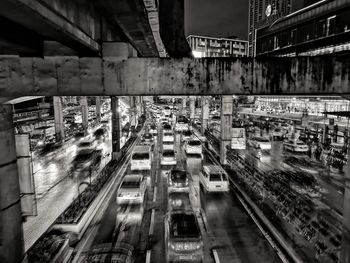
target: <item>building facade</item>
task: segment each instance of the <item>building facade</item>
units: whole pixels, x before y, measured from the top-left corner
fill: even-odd
[[[249,56],[255,56],[256,54],[255,50],[256,40],[256,30],[261,27],[265,25],[271,25],[274,21],[287,15],[297,10],[302,8],[309,3],[307,3],[308,0],[249,0],[249,10],[248,33],[248,40],[249,44],[248,49]]]
[[[187,40],[192,50],[194,57],[243,57],[248,55],[247,45],[248,47],[248,41],[235,38],[217,38],[202,36],[192,35],[187,36]]]
[[[273,56],[310,56],[339,53],[345,53],[350,51],[350,1],[346,0],[323,0],[308,6],[291,14],[276,20],[273,24],[259,28],[256,32],[256,56],[266,55]]]

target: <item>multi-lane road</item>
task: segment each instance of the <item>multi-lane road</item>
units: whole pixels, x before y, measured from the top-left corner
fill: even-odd
[[[279,258],[248,214],[246,212],[232,189],[228,193],[214,194],[204,193],[199,184],[199,169],[205,164],[211,163],[212,159],[208,152],[204,151],[203,156],[186,156],[180,134],[176,134],[175,141],[177,163],[176,167],[187,170],[191,174],[189,200],[184,194],[183,204],[187,209],[191,209],[196,213],[203,238],[204,246],[204,262],[214,262],[214,252],[221,262],[258,262],[280,262]],[[142,205],[129,204],[121,206],[116,203],[117,187],[100,217],[94,221],[94,231],[82,238],[81,245],[77,246],[75,262],[82,262],[95,247],[109,247],[125,241],[134,247],[134,256],[137,262],[145,262],[148,254],[150,262],[163,263],[166,259],[165,249],[164,218],[169,208],[167,182],[167,172],[174,167],[161,166],[160,161],[162,146],[162,131],[160,125],[155,142],[151,172],[145,174],[148,186],[147,199]],[[124,176],[131,172],[128,161],[118,176]]]

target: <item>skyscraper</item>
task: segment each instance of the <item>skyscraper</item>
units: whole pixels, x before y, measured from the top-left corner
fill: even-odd
[[[287,15],[299,8],[303,6],[305,0],[249,0],[249,10],[248,33],[248,52],[249,56],[255,56],[255,49],[256,29],[263,25],[266,25],[272,23],[279,18]]]

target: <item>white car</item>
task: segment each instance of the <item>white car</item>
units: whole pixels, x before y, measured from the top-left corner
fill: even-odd
[[[301,152],[305,153],[308,152],[309,148],[305,143],[299,140],[295,140],[289,139],[284,142],[283,141],[283,146],[285,150],[288,150],[294,152]]]
[[[164,131],[163,134],[163,142],[174,142],[174,136],[173,132],[168,131]]]
[[[146,181],[143,176],[144,175],[136,174],[132,174],[130,175],[126,175],[118,189],[117,194],[117,199],[116,197],[117,204],[132,203],[143,203],[145,196],[147,187],[146,182]]]
[[[175,150],[175,145],[173,141],[163,141],[163,150]]]
[[[161,165],[176,165],[177,161],[176,160],[175,151],[173,150],[163,150],[161,160]]]
[[[269,139],[265,137],[253,137],[247,140],[247,144],[251,147],[253,147],[257,149],[266,150],[268,151],[271,150],[271,143]]]
[[[274,140],[279,139],[283,139],[285,132],[284,133],[282,129],[277,127],[278,128],[275,128],[272,132],[272,139]]]
[[[202,145],[200,140],[196,139],[189,139],[185,144],[185,152],[188,154],[202,154]]]

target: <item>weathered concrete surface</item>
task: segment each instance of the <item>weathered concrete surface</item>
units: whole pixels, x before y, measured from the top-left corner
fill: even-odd
[[[17,166],[17,160],[13,124],[12,115],[13,117],[12,105],[0,104],[0,184],[0,217],[1,221],[0,226],[1,227],[0,236],[1,243],[0,248],[0,262],[21,262],[24,251],[23,236],[21,210],[20,195],[20,190]]]
[[[0,97],[11,97],[32,95],[55,96],[75,96],[84,95],[91,96],[114,95],[118,96],[159,95],[253,95],[310,95],[339,95],[350,94],[349,80],[350,76],[350,55],[338,57],[331,57],[327,56],[303,58],[261,58],[257,59],[249,58],[214,58],[196,59],[186,58],[178,59],[144,58],[132,58],[116,61],[105,58],[54,57],[40,58],[21,58],[14,56],[0,56]]]

